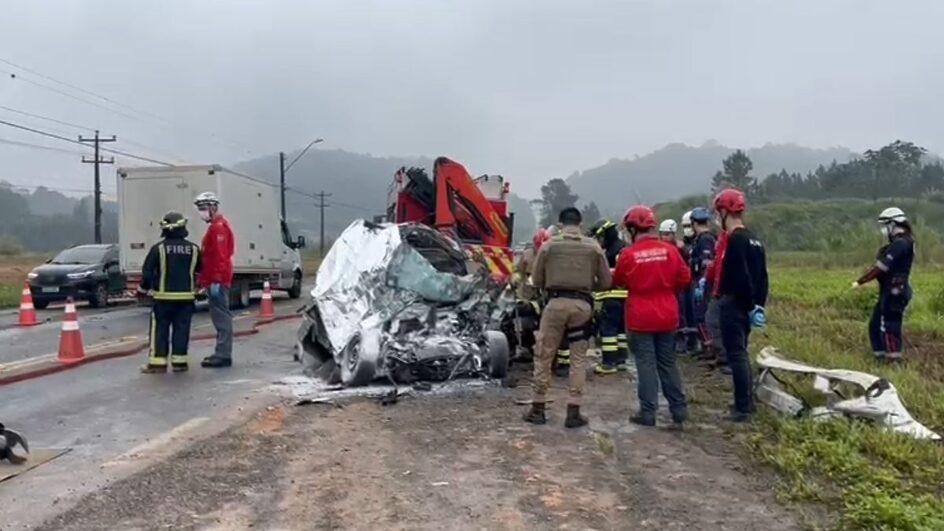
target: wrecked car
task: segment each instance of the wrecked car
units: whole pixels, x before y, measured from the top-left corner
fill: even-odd
[[[322,262],[312,292],[312,301],[304,310],[304,321],[298,330],[298,353],[307,375],[347,386],[361,386],[381,377],[399,384],[418,380],[441,381],[459,377],[485,376],[499,379],[506,375],[509,359],[507,338],[498,329],[502,311],[499,294],[501,289],[485,272],[471,272],[464,252],[454,241],[432,228],[419,224],[379,224],[358,220],[351,224],[339,237]]]
[[[806,417],[823,420],[839,417],[850,417],[870,421],[893,431],[909,435],[917,439],[941,441],[941,436],[915,420],[903,405],[895,387],[884,378],[861,372],[838,369],[825,369],[806,365],[781,358],[774,347],[766,347],[758,354],[757,361],[760,371],[756,382],[755,393],[757,399],[781,413],[796,417]],[[826,406],[813,406],[794,382],[795,376],[812,377],[812,388],[826,399]]]

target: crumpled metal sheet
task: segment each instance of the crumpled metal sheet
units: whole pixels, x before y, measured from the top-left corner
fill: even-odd
[[[320,314],[323,330],[336,355],[369,323],[380,328],[391,326],[391,331],[383,330],[384,340],[418,357],[418,353],[430,351],[427,341],[430,334],[459,337],[468,345],[469,340],[479,340],[495,307],[486,276],[473,274],[458,275],[447,271],[464,270],[462,264],[457,265],[455,255],[462,256],[453,243],[428,227],[417,225],[376,224],[357,219],[340,235],[321,264],[311,294]],[[443,342],[443,351],[457,350],[455,342]],[[438,257],[437,262],[445,271],[439,270],[427,259],[426,255]],[[406,331],[397,329],[411,321],[416,329]],[[416,245],[423,245],[419,251],[404,240],[404,234]]]
[[[338,238],[321,263],[311,295],[318,306],[326,335],[336,353],[343,348],[360,328],[362,322],[372,313],[392,313],[408,302],[389,299],[389,290],[385,288],[386,269],[401,243],[399,231],[395,225],[378,225],[356,219]]]
[[[836,369],[824,369],[780,358],[775,347],[765,347],[758,356],[757,361],[761,371],[757,383],[757,398],[783,413],[793,415],[808,414],[814,418],[827,418],[843,415],[868,419],[897,432],[906,434],[918,439],[941,440],[941,436],[927,428],[912,417],[901,401],[894,385],[877,376],[856,371]],[[811,375],[814,379],[814,389],[827,396],[827,406],[808,409],[801,399],[789,393],[777,379],[779,372]],[[844,398],[835,393],[834,386],[841,382],[853,384],[861,388],[864,394],[854,398]]]

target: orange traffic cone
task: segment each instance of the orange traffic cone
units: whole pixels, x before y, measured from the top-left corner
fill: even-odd
[[[30,290],[28,283],[24,283],[24,287],[22,294],[19,310],[18,326],[32,326],[40,324],[37,318]]]
[[[62,324],[58,356],[59,362],[68,364],[80,362],[85,358],[85,354],[74,302],[70,296],[65,305],[65,314]]]
[[[263,288],[263,292],[260,307],[259,320],[269,320],[275,317],[272,297],[271,288],[269,282],[265,280]]]

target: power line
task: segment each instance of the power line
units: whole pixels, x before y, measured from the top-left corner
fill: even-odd
[[[136,121],[143,122],[141,118],[128,114],[98,103],[38,82],[6,70],[0,69],[0,72],[10,75],[11,79],[21,80],[43,89],[96,107]]]
[[[65,121],[50,117],[32,113],[2,105],[0,105],[0,109],[6,110],[12,112],[31,117],[44,120],[63,125],[76,128],[81,130],[94,131],[94,127],[85,126]]]
[[[0,105],[0,109],[30,117],[40,119],[74,128],[80,130],[91,132],[95,130],[94,127],[73,123],[55,118],[13,108],[8,106]],[[123,143],[131,144],[160,155],[169,156],[174,159],[181,160],[185,160],[185,158],[155,147],[132,140],[123,135],[122,140]],[[50,129],[62,134],[66,134],[61,130]]]
[[[0,138],[0,143],[15,146],[47,151],[56,152],[72,155],[84,155],[88,152],[82,152],[77,150],[73,150],[37,144]]]
[[[79,145],[86,145],[73,139],[52,133],[10,122],[4,120],[0,120],[0,125],[4,125],[44,136]],[[174,166],[174,164],[125,152],[120,150],[109,148],[100,148],[102,151],[130,158],[167,166]]]
[[[36,76],[53,82],[127,110],[155,119],[170,127],[184,128],[172,121],[152,112],[141,110],[98,93],[58,79],[2,58],[0,58],[0,62]],[[140,122],[141,119],[102,105],[76,96],[52,87],[47,86],[5,70],[0,70],[9,74],[13,79],[21,79],[35,85],[62,95],[109,111]],[[231,147],[238,147],[245,150],[249,155],[254,153],[246,144],[229,139],[209,131],[205,131],[213,139],[226,142]]]

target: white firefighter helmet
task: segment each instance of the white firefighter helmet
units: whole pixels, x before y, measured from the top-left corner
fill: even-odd
[[[659,226],[659,233],[671,233],[673,234],[677,232],[678,227],[676,221],[668,219],[661,222]]]
[[[907,221],[907,218],[905,214],[900,208],[894,207],[890,207],[883,210],[878,217],[878,222],[882,224],[895,223],[902,223]]]
[[[689,210],[682,215],[681,220],[681,224],[684,237],[691,238],[694,234],[694,230],[692,226],[692,212],[693,211]]]
[[[194,203],[197,207],[205,205],[219,205],[220,201],[215,193],[211,191],[207,191],[199,194],[194,198]]]

